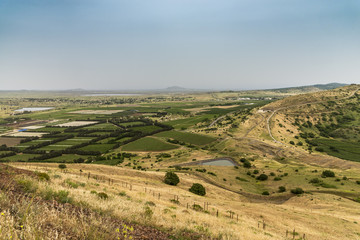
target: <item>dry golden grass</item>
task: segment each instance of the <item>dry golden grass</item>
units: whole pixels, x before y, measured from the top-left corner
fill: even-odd
[[[305,234],[307,239],[359,239],[360,227],[357,221],[360,212],[353,209],[358,209],[359,204],[346,199],[324,194],[305,195],[300,197],[294,197],[282,204],[256,203],[251,203],[243,197],[225,190],[206,183],[192,175],[179,174],[182,182],[176,187],[166,185],[161,181],[164,173],[156,172],[142,172],[108,166],[76,164],[68,166],[69,173],[61,173],[56,164],[43,164],[37,163],[24,165],[20,163],[14,163],[15,166],[28,169],[48,172],[52,178],[51,184],[39,183],[40,188],[50,187],[56,190],[68,190],[75,200],[86,202],[91,208],[100,210],[119,218],[164,228],[174,232],[187,230],[204,233],[216,238],[225,239],[285,239],[286,230],[293,231],[294,228],[298,234],[297,239]],[[208,194],[204,197],[196,196],[187,191],[193,182],[198,182],[204,185]],[[198,212],[186,207],[187,203],[193,204],[194,202],[202,206],[204,202],[210,202],[209,213]],[[97,181],[91,178],[87,179],[87,172],[115,180],[114,185],[109,185],[107,181]],[[156,205],[150,207],[154,214],[151,219],[145,217],[144,208],[147,202],[152,202]],[[75,182],[85,183],[85,187],[70,188],[64,184],[65,178]],[[105,191],[109,196],[109,200],[100,200],[96,195],[89,193],[93,190],[100,192]],[[180,205],[169,202],[175,195],[179,196]],[[228,218],[230,210],[235,212],[235,219]],[[132,183],[132,190],[125,186],[123,182]],[[118,195],[125,190],[127,197]],[[216,209],[221,214],[216,218]],[[81,168],[83,172],[82,176],[78,175]],[[262,224],[263,220],[266,225],[264,230]],[[54,179],[55,174],[62,177]],[[157,193],[162,194],[159,201]],[[236,219],[237,214],[240,220]],[[292,239],[292,235],[287,238]]]

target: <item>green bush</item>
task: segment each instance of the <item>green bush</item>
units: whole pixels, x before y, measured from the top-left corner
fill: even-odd
[[[60,164],[57,166],[61,169],[66,169],[68,167],[64,164]]]
[[[179,178],[176,173],[172,172],[168,172],[165,174],[164,183],[165,183],[169,185],[171,185],[175,186],[180,182]]]
[[[316,184],[318,184],[322,182],[321,180],[317,178],[314,178],[310,180],[309,183]]]
[[[102,192],[101,192],[97,194],[98,197],[105,200],[108,199],[108,195],[106,193]]]
[[[268,179],[268,176],[265,174],[261,174],[255,179],[262,181],[264,181]]]
[[[121,191],[120,193],[119,191],[119,196],[126,196],[126,192],[125,191]]]
[[[55,200],[56,200],[61,203],[72,203],[73,201],[74,200],[70,197],[69,196],[69,192],[64,190],[61,190],[57,192],[54,195]]]
[[[275,176],[274,181],[279,181],[283,179],[280,177],[276,177]]]
[[[251,168],[251,163],[249,161],[245,160],[243,163],[243,167],[246,168]]]
[[[302,188],[294,188],[296,189],[291,189],[291,193],[296,194],[297,195],[305,193],[304,192]]]
[[[76,189],[79,187],[79,184],[71,181],[70,179],[67,179],[63,182],[68,185],[68,187]]]
[[[194,183],[190,189],[188,190],[193,193],[201,196],[205,196],[206,192],[205,188],[200,184],[198,183]]]
[[[31,193],[32,193],[36,192],[37,188],[37,185],[32,181],[28,179],[20,179],[16,180],[16,181],[18,185],[19,184],[24,192]]]
[[[335,177],[335,173],[333,171],[329,170],[326,170],[322,172],[322,177],[326,178],[327,177]]]
[[[46,173],[44,173],[38,172],[37,175],[40,181],[49,181],[50,180],[50,176]]]
[[[200,205],[196,204],[193,204],[192,208],[194,209],[192,210],[199,211],[203,211],[203,209]]]
[[[261,195],[269,195],[271,194],[267,191],[265,191],[261,193],[263,194]]]
[[[286,188],[283,186],[279,186],[278,190],[279,188],[278,192],[281,193],[286,191]]]

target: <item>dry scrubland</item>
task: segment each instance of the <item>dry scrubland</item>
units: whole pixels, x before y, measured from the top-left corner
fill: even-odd
[[[132,225],[135,229],[145,225],[165,230],[170,234],[180,236],[182,232],[188,233],[189,239],[293,239],[291,234],[286,238],[286,230],[292,233],[295,228],[296,235],[294,239],[301,239],[305,233],[306,239],[360,239],[360,232],[358,203],[343,198],[325,194],[306,194],[300,197],[295,196],[281,204],[263,203],[253,203],[241,196],[206,183],[196,177],[185,174],[179,174],[181,181],[177,187],[168,186],[161,181],[164,173],[158,172],[141,172],[118,168],[96,165],[86,165],[78,164],[69,166],[68,172],[64,173],[54,164],[44,164],[36,163],[24,165],[13,163],[15,167],[48,173],[51,179],[49,182],[36,180],[23,177],[38,186],[35,195],[51,190],[56,191],[62,190],[69,191],[69,196],[74,199],[74,203],[79,203],[86,208],[80,212],[84,221],[78,222],[75,230],[71,225],[77,218],[71,210],[61,211],[49,209],[35,197],[31,201],[17,205],[16,211],[23,211],[27,208],[27,216],[22,219],[10,214],[11,206],[2,206],[3,218],[10,227],[1,229],[2,238],[10,235],[19,239],[22,234],[37,232],[41,236],[49,235],[53,240],[58,233],[59,239],[73,235],[80,239],[105,239],[98,236],[116,236],[116,224],[109,224],[106,219],[111,216],[126,221],[122,224]],[[207,191],[206,197],[201,197],[194,195],[187,190],[193,182],[203,183]],[[194,202],[202,207],[204,202],[209,202],[209,213],[187,209],[187,203],[191,206]],[[48,232],[34,230],[39,227],[43,228],[47,224],[57,226]],[[91,191],[104,192],[110,197],[107,199],[101,199]],[[104,178],[104,181],[88,178],[89,171],[93,175]],[[175,195],[179,196],[179,204],[169,202]],[[95,227],[108,224],[105,232],[99,233],[105,229],[100,228],[93,232]],[[99,216],[88,213],[88,208],[100,214]],[[235,212],[235,217],[230,219],[228,210]],[[109,185],[108,178],[112,179],[113,183]],[[218,209],[220,217],[215,217]],[[7,198],[3,193],[1,198]],[[20,175],[15,179],[22,179]],[[80,177],[80,168],[83,172]],[[61,203],[58,208],[63,208]],[[160,192],[160,200],[157,198]]]

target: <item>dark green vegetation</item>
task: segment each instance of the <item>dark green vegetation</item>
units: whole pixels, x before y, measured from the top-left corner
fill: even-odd
[[[172,131],[165,131],[167,132],[162,132],[155,135],[155,136],[160,137],[162,137],[175,140],[179,142],[183,142],[192,144],[197,145],[203,145],[208,144],[216,140],[217,139],[208,136],[197,134],[190,133],[186,132]]]
[[[180,182],[180,180],[176,173],[172,172],[168,172],[165,174],[164,183],[165,183],[169,185],[177,186],[176,185]]]
[[[324,100],[314,104],[309,104],[302,106],[302,110],[308,114],[299,114],[295,115],[293,125],[299,128],[300,134],[296,137],[304,146],[307,150],[321,152],[340,158],[353,161],[360,161],[360,103],[360,94],[356,93],[348,97],[336,97],[331,100]],[[288,117],[291,115],[285,115]]]
[[[204,186],[198,183],[194,183],[190,189],[188,190],[193,193],[201,196],[205,196],[206,195],[206,191],[204,187],[202,187]]]
[[[179,148],[175,145],[173,145],[152,137],[146,137],[137,140],[133,142],[127,144],[122,147],[122,150],[127,151],[165,151],[174,149]]]

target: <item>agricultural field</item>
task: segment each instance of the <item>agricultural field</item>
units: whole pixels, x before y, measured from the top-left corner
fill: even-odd
[[[153,151],[155,152],[172,150],[178,148],[178,146],[164,142],[158,139],[151,137],[146,137],[137,140],[133,142],[127,144],[122,147],[121,150],[126,151],[132,151],[149,152]]]
[[[0,137],[0,146],[5,144],[7,147],[11,147],[19,144],[24,138],[20,138],[6,137]]]
[[[144,125],[144,122],[136,121],[134,122],[129,122],[121,123],[118,125],[125,127],[130,127],[140,125]]]
[[[87,151],[98,151],[102,153],[104,153],[112,149],[116,145],[114,144],[108,144],[103,143],[99,144],[96,144],[88,145],[85,147],[80,148],[80,150]]]
[[[85,127],[82,129],[95,130],[115,130],[119,128],[115,125],[110,123],[105,123],[101,124],[96,124],[91,126]]]
[[[1,158],[0,161],[5,162],[9,161],[10,162],[16,162],[18,161],[23,162],[27,162],[28,160],[33,158],[36,157],[41,156],[38,154],[18,154],[13,156]]]
[[[146,134],[156,131],[161,130],[161,127],[157,126],[141,126],[137,127],[133,127],[129,129],[133,131],[138,131],[143,133]]]
[[[315,147],[315,150],[323,152],[325,152],[330,155],[344,159],[354,161],[359,161],[360,163],[360,148],[359,143],[355,143],[351,142],[337,140],[331,139],[316,139],[312,142],[316,143],[317,147]]]
[[[201,146],[202,145],[208,144],[216,140],[215,138],[204,135],[197,134],[186,132],[172,131],[168,131],[166,132],[162,132],[155,135],[157,137],[168,138],[177,140],[183,142]]]

